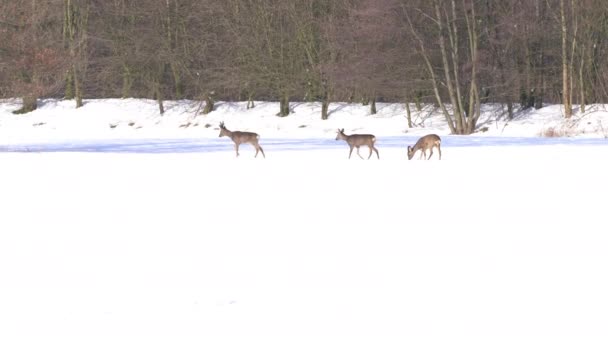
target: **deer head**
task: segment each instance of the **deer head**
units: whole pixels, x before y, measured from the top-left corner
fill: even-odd
[[[346,140],[346,135],[344,133],[344,129],[338,129],[337,131],[337,135],[335,140]]]
[[[220,130],[219,137],[228,136],[228,131],[225,126],[223,120],[219,125]]]

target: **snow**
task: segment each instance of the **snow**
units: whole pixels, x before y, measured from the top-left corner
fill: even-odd
[[[71,101],[44,100],[36,112],[18,116],[9,114],[19,103],[5,99],[0,105],[0,341],[526,341],[606,341],[608,314],[608,256],[605,205],[608,144],[601,127],[608,127],[607,116],[600,105],[569,122],[568,137],[540,138],[542,130],[563,125],[558,105],[521,114],[510,122],[489,107],[482,120],[489,131],[468,136],[451,136],[439,113],[413,111],[418,128],[407,129],[402,104],[380,104],[378,116],[369,116],[362,105],[333,104],[330,119],[322,122],[317,104],[294,104],[294,113],[288,118],[277,118],[278,104],[259,102],[254,110],[244,110],[245,103],[219,103],[216,113],[195,116],[196,104],[187,101],[167,103],[168,112],[160,118],[153,101],[137,99],[87,100],[84,108],[74,109]],[[377,134],[380,159],[362,160],[354,154],[349,161],[347,143],[335,140],[336,129]],[[217,123],[224,121],[229,129],[258,131],[267,158],[253,158],[254,149],[244,145],[236,159],[231,140],[218,137]],[[407,160],[406,146],[428,132],[442,136],[442,160]]]
[[[333,138],[337,128],[344,128],[347,134],[368,131],[380,136],[418,136],[423,133],[434,132],[444,135],[449,133],[445,120],[439,110],[432,105],[427,105],[419,112],[411,105],[414,128],[407,128],[404,104],[378,103],[378,114],[369,116],[369,107],[357,104],[333,103],[329,106],[330,120],[320,120],[320,103],[292,103],[292,114],[283,118],[275,116],[279,109],[278,102],[256,102],[255,108],[247,110],[245,102],[217,102],[215,111],[207,115],[200,115],[200,103],[193,101],[165,101],[166,113],[160,117],[156,102],[144,99],[97,99],[85,100],[83,107],[76,109],[74,101],[58,100],[41,100],[36,111],[22,115],[12,115],[10,111],[20,107],[19,100],[0,100],[0,141],[6,143],[26,141],[55,141],[61,138],[69,140],[154,138],[173,139],[191,138],[196,139],[218,137],[218,123],[223,120],[230,130],[254,130],[264,138],[298,138]],[[608,138],[608,107],[602,104],[588,105],[585,115],[575,108],[575,115],[570,121],[564,122],[561,106],[553,105],[537,110],[532,109],[516,113],[516,117],[510,121],[506,120],[506,108],[500,105],[487,104],[478,125],[488,131],[476,133],[477,137],[538,137],[549,128],[560,130],[561,136],[603,138]]]

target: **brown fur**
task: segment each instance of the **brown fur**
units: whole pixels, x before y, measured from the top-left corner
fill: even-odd
[[[433,148],[436,147],[439,153],[439,160],[441,160],[441,151],[440,147],[441,143],[441,139],[438,135],[434,134],[428,134],[428,135],[421,137],[416,143],[413,147],[408,146],[408,159],[411,160],[416,152],[419,150],[421,151],[420,158],[430,159],[433,154]],[[426,158],[426,150],[430,150],[430,154],[428,158]]]
[[[225,126],[223,122],[221,122],[219,128],[220,126],[220,132],[219,137],[227,136],[235,143],[236,156],[239,157],[239,146],[244,143],[248,143],[252,145],[256,150],[255,158],[258,154],[260,151],[265,158],[264,152],[262,148],[259,144],[259,140],[260,136],[256,133],[252,132],[232,131],[228,130]]]
[[[362,146],[367,146],[369,149],[369,154],[368,159],[370,159],[373,151],[375,151],[379,160],[379,151],[376,149],[374,145],[376,141],[376,137],[371,134],[358,134],[346,135],[343,128],[337,131],[336,140],[345,140],[348,144],[350,148],[349,159],[351,158],[352,152],[355,147],[357,148],[357,153],[359,157],[363,159],[359,152],[359,148]]]

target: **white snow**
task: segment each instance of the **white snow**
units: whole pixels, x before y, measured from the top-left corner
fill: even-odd
[[[559,105],[521,114],[508,122],[489,105],[482,121],[488,132],[452,137],[439,113],[413,112],[418,127],[408,130],[401,104],[380,104],[377,116],[369,116],[365,106],[333,103],[329,120],[321,121],[318,104],[293,104],[295,113],[286,118],[275,117],[279,104],[258,102],[255,109],[247,111],[244,103],[219,103],[216,113],[195,116],[196,104],[187,101],[166,103],[167,113],[161,117],[153,100],[87,100],[83,108],[75,109],[72,101],[44,100],[34,113],[16,116],[9,112],[20,104],[11,100],[0,101],[0,341],[539,341],[606,341],[608,337],[608,238],[606,210],[608,151],[608,115],[601,105],[563,125]],[[354,154],[350,161],[345,141],[335,141],[336,129],[377,134],[380,159],[362,160]],[[253,158],[254,149],[244,145],[237,159],[230,139],[217,137],[220,120],[230,129],[258,131],[267,158]],[[442,160],[407,160],[406,147],[428,132],[442,136]],[[538,136],[548,127],[567,127],[562,138],[544,138]]]

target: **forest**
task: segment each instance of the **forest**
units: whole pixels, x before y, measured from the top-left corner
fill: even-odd
[[[162,115],[165,100],[194,99],[206,104],[202,113],[213,111],[214,101],[248,101],[252,107],[261,100],[281,102],[279,116],[290,115],[289,101],[317,101],[323,104],[321,118],[326,119],[330,102],[357,102],[369,105],[371,115],[375,113],[376,102],[433,103],[444,114],[452,134],[468,134],[474,131],[482,103],[503,103],[510,116],[519,109],[540,108],[547,103],[563,104],[565,118],[572,116],[574,106],[583,113],[587,104],[608,102],[608,1],[600,0],[141,0],[0,0],[0,98],[22,98],[24,106],[14,114],[32,112],[41,98],[72,98],[76,107],[81,106],[84,98],[155,98]]]

